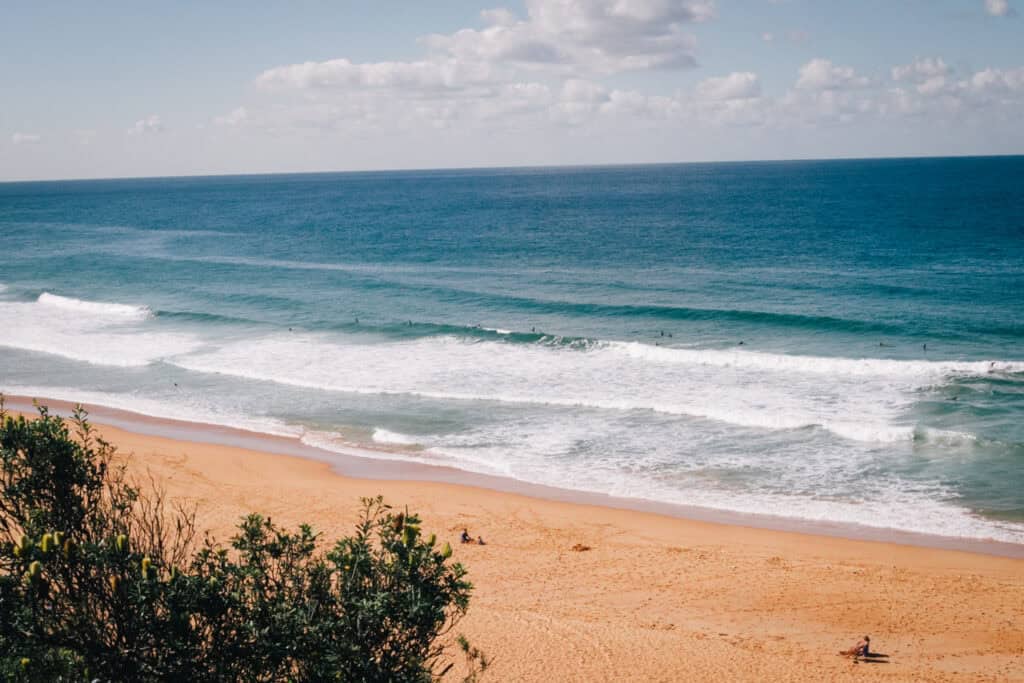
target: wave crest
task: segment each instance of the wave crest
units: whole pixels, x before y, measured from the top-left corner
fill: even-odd
[[[632,358],[662,363],[682,364],[767,371],[857,376],[892,376],[907,377],[960,375],[979,376],[994,373],[1024,373],[1024,362],[987,360],[979,361],[937,361],[805,356],[741,350],[691,349],[652,346],[638,342],[608,342],[609,347]]]
[[[372,434],[372,439],[375,443],[407,446],[418,445],[419,441],[413,436],[391,431],[381,428],[375,428]]]
[[[37,299],[38,304],[99,317],[106,317],[130,320],[142,320],[153,316],[150,307],[125,304],[90,301],[43,292]]]

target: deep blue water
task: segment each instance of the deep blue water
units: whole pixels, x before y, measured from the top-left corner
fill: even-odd
[[[407,458],[568,487],[720,508],[1024,542],[1024,349],[1024,157],[713,164],[591,168],[366,173],[0,184],[0,346],[0,389],[291,434],[332,450],[373,444],[380,457]]]

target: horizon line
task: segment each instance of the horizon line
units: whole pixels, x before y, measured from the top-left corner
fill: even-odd
[[[1024,157],[1024,153],[1007,153],[1003,154],[949,154],[927,155],[863,156],[803,157],[756,159],[672,161],[656,162],[613,162],[553,164],[494,165],[435,167],[398,167],[374,169],[358,169],[299,171],[265,171],[230,173],[202,173],[175,175],[90,176],[55,178],[31,178],[11,180],[0,180],[0,185],[39,183],[58,183],[139,180],[172,180],[226,178],[250,178],[280,176],[347,175],[428,172],[476,171],[510,171],[576,169],[604,169],[638,167],[776,163],[907,160],[974,159]]]

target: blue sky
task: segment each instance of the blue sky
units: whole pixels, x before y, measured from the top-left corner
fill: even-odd
[[[0,180],[474,166],[918,155],[1024,153],[1024,21],[1011,0],[533,0],[505,3],[446,2],[441,6],[382,0],[375,2],[206,2],[6,3],[0,30]]]

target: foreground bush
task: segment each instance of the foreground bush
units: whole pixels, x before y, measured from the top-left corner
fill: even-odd
[[[421,536],[417,516],[394,512],[378,498],[363,500],[362,515],[353,536],[339,540],[325,552],[309,525],[288,533],[255,513],[242,520],[229,549],[208,540],[196,545],[193,510],[168,508],[158,488],[144,495],[126,479],[124,467],[113,462],[114,447],[96,437],[81,409],[74,414],[74,439],[63,421],[40,407],[38,419],[7,415],[0,397],[0,676],[7,680],[196,681],[435,681],[452,668],[445,637],[467,608],[471,587],[460,564],[450,562],[451,548]],[[474,680],[488,662],[462,638],[457,639],[468,665],[468,680]]]

